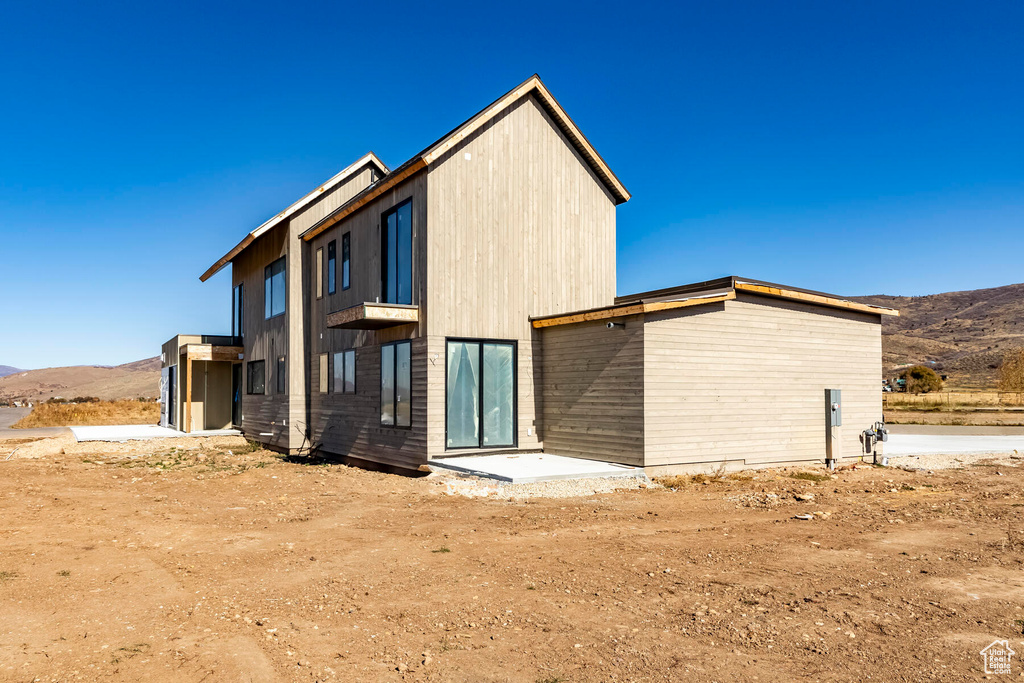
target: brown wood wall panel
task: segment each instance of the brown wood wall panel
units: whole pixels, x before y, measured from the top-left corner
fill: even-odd
[[[768,462],[823,460],[825,451],[824,388],[843,389],[843,451],[846,457],[861,453],[859,433],[881,418],[881,328],[877,316],[829,309],[742,294],[736,301],[680,313],[647,314],[645,329],[644,403],[646,464],[650,466],[705,463],[711,465],[725,461],[752,464]]]
[[[605,320],[541,329],[542,405],[542,436],[546,452],[638,465],[643,465],[644,423],[643,410],[644,400],[643,371],[644,327],[641,315],[625,319],[626,329],[607,330]]]
[[[426,338],[413,339],[411,351],[412,373],[412,427],[407,429],[380,425],[380,367],[381,349],[379,345],[361,346],[356,348],[356,394],[341,394],[333,392],[333,380],[329,379],[329,392],[325,394],[319,392],[315,382],[311,383],[313,390],[310,396],[310,415],[313,443],[327,453],[359,458],[383,464],[413,469],[427,461],[427,391],[426,382],[427,349]],[[319,376],[319,356],[313,356],[311,371],[312,379]],[[333,378],[333,354],[328,354],[329,378]]]
[[[246,436],[284,450],[295,450],[306,444],[308,415],[306,397],[308,389],[309,307],[308,283],[312,283],[312,258],[308,245],[298,237],[303,231],[353,196],[373,180],[372,170],[367,169],[355,174],[292,217],[263,235],[232,261],[232,285],[244,284],[244,329],[243,341],[246,365],[250,360],[265,360],[267,393],[263,395],[242,395],[242,427]],[[264,319],[264,268],[282,255],[286,257],[287,300],[285,314],[269,320]],[[276,356],[286,356],[287,388],[285,394],[277,394]],[[243,368],[243,382],[247,384],[247,371]]]

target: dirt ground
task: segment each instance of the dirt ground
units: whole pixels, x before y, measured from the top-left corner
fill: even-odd
[[[528,681],[957,681],[983,678],[980,650],[998,638],[1024,653],[1024,528],[1024,468],[1009,459],[932,473],[866,466],[803,480],[795,469],[674,482],[679,488],[648,488],[574,498],[517,499],[447,495],[451,487],[436,476],[414,479],[249,451],[239,438],[117,444],[80,444],[59,440],[0,446],[0,679],[15,681]],[[1015,658],[1013,676],[1024,670]]]

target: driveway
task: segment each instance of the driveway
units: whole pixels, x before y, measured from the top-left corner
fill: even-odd
[[[30,408],[0,408],[0,440],[16,438],[28,438],[53,436],[68,432],[66,427],[55,427],[24,429],[11,429],[9,427],[32,412]]]

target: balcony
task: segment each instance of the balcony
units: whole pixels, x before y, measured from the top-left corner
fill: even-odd
[[[418,306],[365,302],[327,315],[327,327],[335,329],[355,329],[374,330],[416,323],[419,321],[418,314]]]

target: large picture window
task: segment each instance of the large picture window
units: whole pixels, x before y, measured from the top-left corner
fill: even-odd
[[[281,257],[265,268],[265,317],[268,319],[284,314],[286,305],[286,289],[285,258]]]
[[[462,340],[449,340],[447,344],[446,411],[446,448],[474,448],[515,446],[516,398],[515,384],[516,348],[514,342],[501,342]]]
[[[411,342],[405,341],[386,344],[381,347],[381,424],[386,426],[411,427]]]
[[[382,302],[397,304],[412,304],[412,243],[411,218],[412,200],[410,199],[382,215],[381,225],[383,262],[382,283]]]
[[[247,394],[265,394],[265,361],[259,360],[257,361],[249,361],[247,364]]]
[[[338,353],[334,354],[333,392],[340,394],[352,394],[356,393],[355,372],[355,350],[351,349]]]

